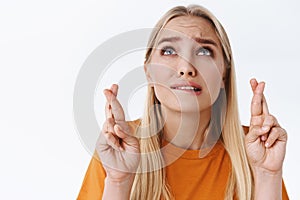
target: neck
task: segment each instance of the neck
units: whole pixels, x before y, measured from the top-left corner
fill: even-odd
[[[164,127],[164,139],[181,148],[188,149],[200,149],[203,142],[205,132],[209,124],[210,120],[211,112],[211,107],[205,110],[200,112],[183,112],[171,110],[167,108],[163,108],[162,111],[165,122]]]

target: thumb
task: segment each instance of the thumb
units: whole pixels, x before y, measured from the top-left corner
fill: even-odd
[[[116,134],[119,138],[124,139],[130,136],[130,135],[127,134],[129,133],[125,133],[121,126],[117,124],[114,126],[114,130]]]
[[[114,128],[116,134],[120,139],[121,137],[121,146],[122,150],[125,150],[131,152],[135,152],[139,151],[139,143],[136,137],[127,133],[123,131],[119,125],[115,125]]]

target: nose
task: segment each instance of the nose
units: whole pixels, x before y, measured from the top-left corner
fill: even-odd
[[[179,64],[178,69],[178,73],[177,73],[179,77],[181,76],[190,77],[188,76],[195,77],[197,73],[197,72],[196,68],[188,61],[185,61],[184,59],[180,59],[182,60]]]

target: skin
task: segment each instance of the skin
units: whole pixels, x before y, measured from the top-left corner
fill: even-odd
[[[253,94],[251,109],[250,130],[245,138],[245,142],[247,154],[248,157],[253,170],[255,189],[255,199],[281,199],[282,193],[282,167],[286,151],[287,135],[286,131],[280,126],[276,118],[269,113],[267,103],[263,93],[264,91],[265,83],[263,82],[258,83],[255,79],[251,79],[250,83],[252,88]]]
[[[225,69],[221,45],[213,28],[209,22],[203,18],[191,17],[178,17],[168,22],[158,40],[159,41],[165,38],[169,38],[176,37],[181,38],[177,41],[169,41],[163,42],[158,45],[151,58],[149,64],[145,65],[145,69],[149,82],[153,82],[155,93],[162,106],[163,115],[165,120],[164,131],[164,136],[166,140],[179,147],[186,149],[200,149],[203,141],[202,136],[208,125],[211,115],[211,107],[217,98],[220,90],[224,85],[222,80]],[[169,87],[177,83],[185,82],[190,81],[199,84],[202,88],[201,95],[197,96],[178,90],[173,90]],[[208,39],[214,41],[215,45],[195,42],[194,38]],[[166,47],[170,48],[168,52],[161,52]],[[211,54],[202,54],[207,51]]]
[[[186,49],[177,52],[183,56],[164,57],[155,52],[151,59],[150,66],[145,66],[145,71],[150,84],[154,87],[156,96],[160,100],[165,118],[165,138],[177,146],[189,149],[200,149],[202,142],[202,136],[209,122],[212,103],[216,100],[220,88],[224,87],[222,76],[224,73],[224,66],[223,57],[220,45],[211,25],[204,19],[196,17],[179,17],[172,20],[167,24],[167,28],[174,30],[192,38],[194,37],[209,38],[216,42],[216,47],[213,47],[214,57],[201,56],[201,60],[195,53],[195,43],[189,43],[188,40],[184,40]],[[281,197],[282,166],[285,154],[287,137],[286,131],[280,126],[275,117],[269,113],[264,94],[265,82],[258,83],[254,78],[250,82],[253,93],[251,108],[251,115],[249,132],[245,138],[245,145],[248,158],[254,173],[255,191],[255,199],[277,199]],[[123,108],[117,99],[118,86],[114,84],[111,88],[103,91],[107,99],[106,112],[106,122],[105,122],[97,144],[98,153],[107,173],[106,184],[104,191],[103,199],[128,199],[133,180],[134,174],[139,162],[139,142],[133,135],[125,120]],[[190,94],[176,91],[172,91],[169,87],[173,80],[188,80],[195,82],[202,86],[203,90],[202,94],[196,97]],[[183,138],[194,138],[190,143],[185,143],[183,139],[173,140],[177,132]],[[194,116],[198,117],[200,112],[200,123],[195,123]],[[186,104],[179,104],[183,99],[189,103]],[[211,66],[209,71],[201,66]],[[110,167],[117,165],[119,170]],[[171,82],[163,82],[163,80],[172,80]],[[183,130],[185,131],[185,135],[180,134]],[[158,70],[158,64],[163,67]],[[182,47],[182,43],[176,45]],[[190,102],[196,103],[196,106]],[[177,124],[184,124],[180,126]],[[190,131],[192,129],[197,131]]]

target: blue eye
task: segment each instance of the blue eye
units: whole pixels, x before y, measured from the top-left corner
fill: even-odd
[[[211,50],[210,50],[207,48],[201,47],[198,51],[197,55],[204,56],[211,56],[212,55]]]
[[[171,47],[165,47],[161,49],[161,55],[175,55],[176,54],[175,50]]]

